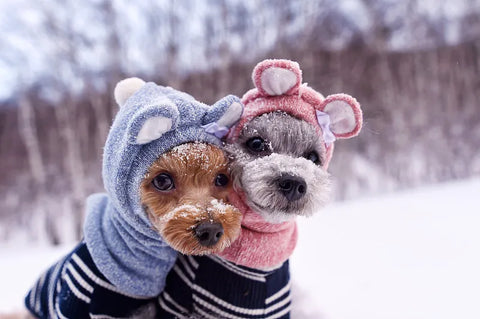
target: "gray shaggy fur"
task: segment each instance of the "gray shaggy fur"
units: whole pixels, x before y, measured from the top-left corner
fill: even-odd
[[[242,189],[245,193],[247,198],[247,204],[264,217],[268,222],[282,222],[290,219],[296,215],[310,215],[323,206],[328,200],[330,193],[330,181],[329,176],[322,167],[305,158],[310,152],[315,151],[318,155],[322,164],[325,159],[325,147],[312,125],[282,112],[274,112],[265,114],[255,118],[244,126],[236,143],[226,146],[233,162],[231,166],[235,187]],[[307,185],[305,196],[296,201],[288,201],[278,188],[278,180],[284,173],[304,179]],[[257,153],[250,151],[246,144],[248,140],[255,137],[260,137],[267,142],[268,148],[265,152]]]

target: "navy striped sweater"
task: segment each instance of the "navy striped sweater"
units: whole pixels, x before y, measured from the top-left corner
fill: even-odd
[[[216,256],[205,256],[199,257],[179,255],[176,264],[167,277],[166,287],[159,297],[158,302],[159,308],[157,318],[208,318],[212,319],[225,318],[235,319],[240,318],[266,318],[270,319],[281,318],[289,318],[291,304],[289,271],[288,260],[277,268],[264,271],[240,266]]]
[[[146,312],[150,312],[152,307],[156,307],[155,299],[128,295],[121,292],[106,279],[96,267],[87,248],[86,244],[82,242],[68,255],[47,270],[38,280],[29,292],[25,299],[26,306],[35,317],[42,318],[106,318],[130,318],[135,317],[146,318]]]
[[[196,257],[179,255],[173,269],[167,277],[165,289],[157,299],[134,296],[122,293],[106,279],[96,267],[87,248],[86,244],[81,242],[71,253],[47,270],[38,280],[25,298],[25,304],[32,314],[39,318],[94,318],[98,319],[117,318],[206,318],[212,319],[227,318],[279,319],[289,318],[290,306],[290,286],[288,260],[278,268],[263,271],[240,266],[215,256]]]

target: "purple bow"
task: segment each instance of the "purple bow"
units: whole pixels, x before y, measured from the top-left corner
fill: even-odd
[[[317,119],[318,123],[322,129],[323,134],[323,138],[326,144],[329,145],[333,143],[336,139],[335,135],[334,135],[330,129],[330,126],[331,122],[330,117],[327,113],[317,110],[316,111]]]
[[[219,126],[216,121],[205,125],[202,125],[202,129],[203,127],[207,133],[215,135],[218,138],[222,138],[228,133],[229,129],[228,127],[224,126]]]

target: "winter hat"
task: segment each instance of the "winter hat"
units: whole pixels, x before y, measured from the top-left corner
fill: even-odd
[[[140,185],[149,168],[160,155],[181,144],[194,141],[221,145],[220,139],[241,116],[244,107],[236,96],[227,96],[210,107],[197,101],[191,96],[168,87],[159,86],[154,83],[146,83],[136,77],[120,81],[115,88],[115,99],[121,107],[110,130],[104,149],[103,164],[103,179],[107,194],[97,194],[90,196],[87,202],[87,216],[84,228],[86,244],[96,265],[109,281],[122,291],[129,294],[145,296],[154,296],[162,291],[166,275],[175,262],[177,254],[161,237],[153,228],[141,203],[140,196]]]
[[[327,168],[333,151],[333,142],[337,139],[344,139],[356,136],[360,131],[362,124],[362,112],[356,99],[346,94],[336,94],[326,97],[309,87],[306,83],[302,84],[302,72],[297,61],[269,59],[261,62],[253,69],[252,77],[255,87],[246,93],[242,98],[245,108],[244,114],[239,122],[231,131],[228,138],[229,142],[235,142],[244,126],[254,118],[263,114],[276,111],[282,111],[311,124],[316,128],[320,138],[324,141],[327,152],[327,158],[323,167]]]

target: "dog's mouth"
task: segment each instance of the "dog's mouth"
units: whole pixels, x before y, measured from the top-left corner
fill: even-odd
[[[249,201],[249,206],[263,217],[266,222],[276,224],[292,220],[297,216],[303,214],[297,209],[292,209],[291,207],[283,208],[277,208],[273,209],[269,207],[260,205],[254,201]],[[243,224],[242,227],[246,227]]]
[[[296,214],[297,211],[300,216],[299,208],[291,203],[289,203],[284,207],[278,207],[274,209],[270,208],[271,207],[264,206],[254,201],[250,201],[251,207],[252,205],[254,209],[260,210],[264,212],[271,213],[278,213],[290,215],[292,214]]]
[[[268,208],[267,207],[260,204],[252,200],[250,202],[250,206],[254,206],[252,207],[257,210],[268,211]]]

